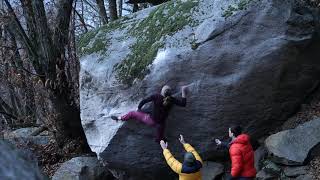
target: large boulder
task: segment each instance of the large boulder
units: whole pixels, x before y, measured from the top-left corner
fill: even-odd
[[[45,178],[40,171],[36,161],[34,157],[30,152],[16,149],[14,146],[6,142],[1,140],[0,143],[0,175],[1,179],[8,180],[22,179],[35,180],[40,180],[45,179]]]
[[[224,166],[221,164],[214,162],[209,161],[205,161],[201,170],[202,175],[202,179],[205,180],[214,180],[223,174],[224,170]]]
[[[229,126],[240,123],[249,134],[258,138],[283,123],[300,105],[303,101],[319,85],[320,65],[319,37],[317,33],[318,14],[299,0],[261,0],[257,1],[219,0],[202,0],[198,1],[186,0],[184,1],[173,1],[147,9],[121,19],[85,35],[79,41],[79,51],[81,55],[80,90],[81,114],[82,124],[91,149],[111,167],[147,179],[171,179],[174,175],[166,165],[159,144],[154,142],[154,129],[135,122],[118,123],[110,119],[110,115],[119,115],[136,109],[140,100],[150,94],[159,91],[162,85],[169,84],[176,90],[178,97],[181,85],[189,85],[188,103],[186,108],[174,108],[167,121],[166,136],[169,142],[169,148],[179,160],[184,153],[181,147],[176,145],[179,134],[184,134],[187,140],[194,145],[204,159],[211,159],[216,153],[211,137],[225,136]]]
[[[279,163],[282,163],[288,165],[298,165],[303,164],[308,155],[310,150],[320,142],[320,135],[319,131],[320,127],[320,118],[316,118],[297,127],[298,128],[282,131],[277,133],[270,136],[266,139],[265,144],[268,150],[273,156],[273,160]]]
[[[63,163],[60,167],[55,173],[52,178],[52,180],[98,180],[102,179],[107,180],[111,180],[114,178],[113,177],[105,167],[100,163],[96,157],[75,157],[68,161]]]

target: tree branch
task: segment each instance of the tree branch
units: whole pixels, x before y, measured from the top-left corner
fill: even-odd
[[[35,14],[37,30],[37,34],[39,38],[39,42],[41,50],[42,50],[40,54],[41,60],[41,64],[45,71],[47,78],[51,79],[55,79],[56,75],[56,62],[57,46],[54,46],[53,40],[51,37],[51,33],[49,28],[48,25],[46,14],[44,6],[43,1],[39,0],[33,0],[32,2],[33,10]]]
[[[38,74],[43,75],[44,73],[42,68],[40,65],[39,61],[39,57],[30,40],[22,27],[22,26],[15,13],[11,5],[8,0],[4,0],[7,6],[11,19],[16,27],[12,29],[16,29],[16,33],[20,38],[22,43],[26,48],[29,53],[32,57],[32,63],[34,67],[34,68]]]
[[[88,29],[84,19],[79,12],[75,9],[74,10],[75,12],[79,18],[81,23],[85,29],[85,32],[88,32]]]
[[[0,114],[2,114],[2,115],[10,117],[12,119],[17,120],[19,119],[15,116],[11,114],[1,111],[0,110]]]
[[[15,115],[18,113],[15,113],[13,109],[0,97],[0,110],[2,113],[3,114],[7,114],[9,116],[16,117]]]
[[[55,21],[56,21],[56,25],[54,29],[53,39],[54,45],[54,46],[58,48],[58,55],[57,59],[64,55],[65,51],[65,46],[67,45],[68,41],[69,28],[71,15],[72,13],[72,8],[73,0],[58,0],[57,7],[57,15]],[[64,68],[64,61],[61,57],[60,62],[57,63],[59,69],[63,70]],[[55,64],[54,67],[55,69]]]
[[[44,76],[45,78],[45,75],[41,75],[33,73],[30,71],[22,67],[13,66],[9,66],[7,67],[11,67],[24,71],[29,74],[32,75],[43,78]],[[0,66],[6,67],[5,66],[4,64],[0,64]]]
[[[95,5],[93,5],[89,2],[86,0],[82,0],[87,4],[91,7],[91,8],[97,12],[99,11],[96,9],[97,8],[93,6]]]

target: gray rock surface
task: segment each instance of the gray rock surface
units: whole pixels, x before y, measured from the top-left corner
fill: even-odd
[[[265,158],[267,157],[267,153],[268,153],[266,148],[264,146],[260,146],[255,152],[254,154],[255,166],[256,170],[259,171],[260,171],[262,167],[262,163]]]
[[[259,180],[277,180],[279,179],[279,175],[271,172],[269,172],[265,170],[262,170],[258,172],[256,176],[256,179]]]
[[[308,175],[302,175],[294,179],[297,180],[316,180],[316,178],[312,177],[313,176],[306,174]]]
[[[52,178],[52,180],[102,180],[100,179],[109,180],[113,180],[112,176],[107,169],[100,164],[96,157],[76,157],[62,164],[58,170],[55,173]]]
[[[282,131],[270,136],[266,139],[265,144],[269,152],[273,154],[275,161],[288,165],[303,164],[310,150],[316,145],[320,142],[320,135],[319,131],[320,125],[320,118],[316,118],[297,127],[298,128]]]
[[[124,86],[115,79],[114,65],[123,61],[122,55],[127,53],[127,46],[134,38],[125,39],[122,43],[115,43],[115,39],[109,41],[105,58],[97,53],[90,54],[82,57],[80,79],[81,116],[82,122],[90,147],[113,168],[122,170],[133,175],[139,175],[156,179],[169,179],[174,177],[164,161],[159,144],[154,142],[154,129],[135,122],[117,123],[110,120],[110,115],[119,115],[135,109],[142,98],[160,90],[161,86],[166,83],[170,85],[178,92],[181,85],[190,84],[187,108],[174,108],[167,121],[166,136],[169,142],[169,147],[179,160],[183,154],[182,148],[176,145],[179,134],[184,134],[187,141],[193,144],[200,154],[205,154],[204,159],[215,155],[215,148],[210,138],[224,136],[229,126],[239,122],[249,134],[258,138],[277,127],[294,112],[319,83],[320,63],[319,38],[315,35],[317,22],[311,10],[293,0],[260,0],[258,3],[254,1],[244,10],[226,19],[221,17],[221,9],[219,5],[232,2],[224,0],[206,1],[201,0],[200,3],[214,3],[210,9],[198,12],[205,13],[198,18],[209,19],[207,13],[218,12],[212,16],[218,18],[217,22],[200,29],[213,32],[206,33],[202,40],[207,40],[195,50],[190,49],[190,45],[169,49],[175,42],[179,45],[183,33],[177,35],[175,40],[169,36],[163,39],[173,40],[171,44],[165,46],[150,68],[150,73],[141,80],[135,80],[132,86]],[[147,16],[146,12],[154,9],[149,9],[138,13],[136,17]],[[159,33],[165,24],[159,24]],[[109,52],[120,56],[109,56]],[[188,35],[194,32],[191,28]],[[104,35],[102,30],[98,35]]]
[[[30,136],[30,134],[34,132],[34,131],[39,128],[35,127],[29,127],[27,128],[23,128],[17,129],[13,131],[6,131],[4,134],[4,139],[5,139],[13,143],[24,143],[31,142],[35,144],[44,145],[49,143],[49,135],[44,132],[43,131],[40,135],[34,136]]]
[[[275,163],[270,160],[267,160],[263,161],[263,168],[261,168],[267,172],[270,172],[272,174],[280,174],[281,172],[281,168]]]
[[[201,171],[202,175],[202,179],[205,180],[215,180],[218,176],[223,174],[224,170],[224,166],[221,164],[215,162],[205,161],[204,163]]]
[[[309,169],[309,167],[305,166],[292,167],[288,166],[290,167],[285,167],[284,170],[284,174],[288,177],[296,177],[298,176],[307,174],[307,173]]]
[[[34,158],[33,155],[28,152],[16,149],[14,146],[4,141],[0,140],[0,179],[3,180],[40,180],[45,179],[45,178],[40,171]]]
[[[7,134],[9,135],[6,136],[13,137],[26,137],[31,135],[33,131],[34,132],[37,128],[38,127],[26,127],[28,128],[23,128],[17,129]]]

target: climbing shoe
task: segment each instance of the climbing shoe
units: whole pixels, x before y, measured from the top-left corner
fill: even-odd
[[[120,119],[116,116],[111,116],[111,120],[112,119],[116,121],[118,121]]]

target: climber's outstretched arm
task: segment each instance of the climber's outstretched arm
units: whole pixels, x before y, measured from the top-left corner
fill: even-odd
[[[166,143],[162,140],[161,139],[160,144],[163,150],[163,154],[165,158],[167,163],[173,171],[179,174],[180,174],[182,169],[182,165],[179,161],[174,158],[174,157],[168,149],[168,144]]]
[[[187,152],[191,152],[194,156],[196,159],[197,160],[201,162],[202,163],[203,163],[202,159],[198,153],[190,144],[186,143],[183,136],[181,134],[179,140],[184,147]]]
[[[155,95],[154,95],[147,97],[147,98],[142,100],[139,104],[138,106],[138,110],[142,110],[140,109],[144,106],[143,105],[154,100],[155,99]]]
[[[182,94],[182,98],[172,98],[172,100],[174,104],[179,106],[184,107],[186,106],[186,92],[187,86],[182,86],[181,90]]]
[[[182,86],[181,88],[182,94],[182,98],[186,98],[187,90],[187,86]]]
[[[225,142],[218,139],[215,139],[215,141],[217,145],[225,148],[228,149],[230,148],[230,143],[229,142]]]

